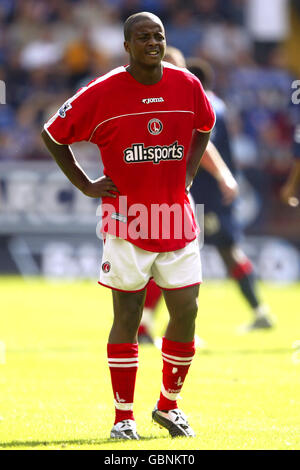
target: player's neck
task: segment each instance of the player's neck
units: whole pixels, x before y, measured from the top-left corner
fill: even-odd
[[[137,64],[130,64],[126,69],[135,80],[144,85],[152,85],[158,83],[161,79],[163,75],[163,68],[162,64],[160,64],[156,67],[147,68],[138,66]]]

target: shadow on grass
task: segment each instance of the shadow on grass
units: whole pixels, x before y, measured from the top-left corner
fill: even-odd
[[[116,444],[128,442],[128,440],[119,439],[113,440],[109,438],[104,439],[89,439],[81,440],[83,439],[71,440],[49,441],[44,440],[38,441],[19,441],[19,440],[8,442],[0,442],[0,449],[7,449],[19,447],[24,447],[28,448],[41,447],[58,446],[62,449],[66,449],[70,446],[79,445],[92,445],[90,446],[109,444]],[[167,436],[154,436],[140,437],[140,441],[147,441],[161,439],[169,438],[168,434]]]

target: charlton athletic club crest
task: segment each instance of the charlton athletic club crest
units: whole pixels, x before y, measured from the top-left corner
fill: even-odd
[[[155,119],[151,119],[148,123],[148,130],[152,135],[156,135],[160,134],[163,128],[163,126],[162,122],[158,119],[154,118]]]
[[[109,272],[111,268],[111,264],[107,261],[103,263],[102,266],[102,270],[104,273],[108,273]]]

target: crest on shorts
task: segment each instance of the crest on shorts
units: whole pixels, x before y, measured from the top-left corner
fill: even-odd
[[[58,111],[59,116],[63,118],[67,117],[66,116],[66,112],[73,107],[72,106],[67,100],[61,107]]]
[[[163,126],[162,122],[158,119],[154,118],[155,119],[151,119],[148,123],[148,130],[152,135],[156,135],[160,134],[163,128]]]
[[[108,273],[110,271],[111,267],[111,266],[110,262],[107,261],[103,263],[102,266],[102,270],[104,273]]]

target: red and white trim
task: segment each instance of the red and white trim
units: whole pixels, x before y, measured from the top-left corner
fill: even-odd
[[[86,86],[83,87],[78,90],[77,93],[66,101],[70,104],[86,91],[98,84],[115,75],[126,72],[125,66],[121,66],[114,69],[102,76],[101,76],[97,79],[96,79]],[[52,140],[59,145],[65,145],[56,141],[48,130],[48,128],[59,115],[59,109],[44,125],[44,129]]]
[[[108,364],[110,368],[115,367],[119,368],[123,368],[138,367],[138,357],[124,358],[109,358],[108,356]]]
[[[140,292],[147,288],[148,285],[151,279],[150,278],[146,285],[142,288],[137,290],[125,290],[110,286],[110,285],[105,284],[102,282],[98,281],[98,284],[116,291],[121,292],[135,293]]]
[[[133,403],[125,403],[119,402],[116,400],[114,400],[114,405],[116,409],[124,411],[129,411],[133,410]]]
[[[157,284],[160,289],[168,291],[173,291],[181,289],[186,289],[184,288],[192,287],[197,285],[201,285],[202,283],[202,281],[201,281],[191,284],[186,285],[174,288],[168,288],[162,287]]]
[[[90,142],[94,134],[99,127],[100,126],[105,123],[115,119],[119,119],[125,117],[143,115],[149,114],[153,115],[153,114],[174,113],[185,113],[194,115],[195,114],[193,111],[187,110],[159,110],[153,111],[154,110],[150,111],[134,113],[130,113],[111,117],[101,122],[96,126],[91,135],[89,139]],[[209,131],[200,131],[203,132],[211,132]]]
[[[180,365],[178,366],[186,365],[184,366],[190,365],[193,359],[194,355],[193,356],[185,357],[175,356],[167,354],[162,351],[162,354],[163,360],[174,365]]]
[[[168,399],[168,400],[175,401],[179,398],[180,394],[180,392],[172,392],[172,393],[167,391],[162,382],[161,387],[161,392],[164,397]]]

